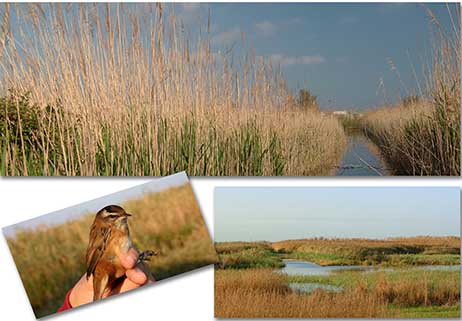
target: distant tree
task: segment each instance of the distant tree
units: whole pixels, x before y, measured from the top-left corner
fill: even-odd
[[[402,101],[404,106],[407,107],[417,104],[420,101],[420,97],[416,95],[411,95],[404,98],[403,97],[403,101]]]
[[[295,99],[293,95],[292,94],[288,94],[287,98],[286,105],[292,107],[292,106],[296,106],[297,104]]]
[[[297,106],[302,109],[307,110],[317,110],[319,109],[317,101],[317,96],[313,95],[310,91],[305,89],[300,89],[299,92],[297,99]]]

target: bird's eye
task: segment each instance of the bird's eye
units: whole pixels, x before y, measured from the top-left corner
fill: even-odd
[[[112,218],[116,218],[119,216],[115,214],[111,214],[106,217]]]

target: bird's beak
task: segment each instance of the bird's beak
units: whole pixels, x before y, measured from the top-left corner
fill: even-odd
[[[128,217],[132,216],[132,215],[128,213],[124,213],[124,216]]]

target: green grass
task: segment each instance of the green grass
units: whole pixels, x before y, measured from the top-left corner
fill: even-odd
[[[357,263],[352,259],[338,254],[332,253],[311,253],[299,252],[295,251],[290,253],[285,254],[284,257],[291,259],[295,259],[313,262],[323,266],[341,265],[339,266],[348,265],[354,265]]]
[[[435,306],[413,307],[398,307],[390,306],[390,310],[398,314],[398,317],[403,318],[455,318],[460,319],[461,315],[460,305],[455,305],[453,306]]]

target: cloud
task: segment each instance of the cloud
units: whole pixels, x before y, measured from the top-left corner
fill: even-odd
[[[207,11],[208,5],[199,3],[183,3],[178,5],[177,9],[175,13],[178,19],[182,21],[185,25],[196,24],[200,22],[200,18],[207,18]]]
[[[284,28],[288,28],[294,26],[299,25],[303,23],[303,19],[298,17],[294,17],[287,20],[280,21],[276,22],[272,22],[268,20],[265,20],[257,22],[254,26],[256,31],[260,34],[267,37],[270,36],[274,35],[279,29]]]
[[[270,56],[270,57],[273,62],[281,64],[282,66],[293,65],[300,65],[319,64],[323,63],[327,60],[322,56],[320,55],[316,55],[308,56],[310,55],[298,56],[289,56],[278,54],[274,54]]]
[[[275,24],[267,20],[263,20],[265,21],[256,22],[255,27],[259,33],[263,34],[265,36],[270,36],[274,34],[278,28],[277,27]]]
[[[231,45],[235,42],[239,40],[241,36],[241,30],[237,27],[225,31],[217,34],[218,35],[213,36],[211,40],[213,44],[218,45]]]

